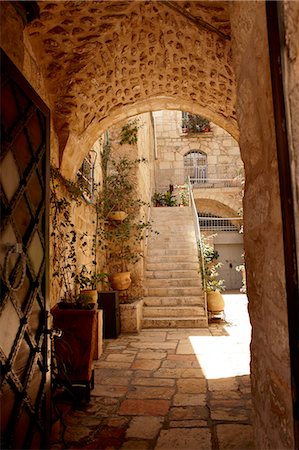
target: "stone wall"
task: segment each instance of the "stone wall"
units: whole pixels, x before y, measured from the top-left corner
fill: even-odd
[[[185,180],[184,161],[184,155],[191,151],[203,151],[207,156],[207,179],[236,179],[236,183],[237,187],[207,189],[194,187],[194,195],[199,204],[200,199],[209,200],[215,200],[219,203],[223,203],[223,209],[227,208],[234,211],[234,216],[242,206],[242,187],[238,178],[241,178],[243,174],[243,164],[240,155],[240,150],[237,142],[224,130],[211,122],[211,131],[202,133],[192,134],[186,134],[182,133],[182,111],[159,111],[154,113],[157,147],[155,166],[155,187],[158,192],[166,190],[170,184],[183,184]],[[210,212],[218,213],[215,211],[205,211]],[[210,206],[214,204],[212,201]]]
[[[60,221],[67,224],[71,222],[74,226],[73,229],[76,234],[76,242],[75,246],[76,258],[76,267],[66,270],[67,276],[74,293],[79,293],[80,287],[74,283],[74,274],[79,274],[84,265],[90,273],[98,272],[107,272],[106,267],[105,254],[99,249],[96,231],[96,214],[95,203],[91,204],[80,195],[73,199],[73,197],[65,186],[64,182],[56,179],[51,185],[51,191],[55,184],[55,189],[58,199],[64,199],[71,204],[68,209],[70,213],[69,221],[64,215],[65,210],[64,208],[59,216]],[[57,270],[57,265],[53,264],[54,258],[54,245],[55,236],[58,236],[57,232],[57,228],[53,228],[53,204],[51,201],[50,208],[50,216],[49,220],[50,228],[50,247],[49,276],[51,281],[50,300],[51,307],[55,305],[64,295],[64,288],[59,288],[59,285],[65,274],[59,271],[56,276],[52,276]],[[96,167],[96,177],[99,182],[101,174],[98,167]],[[64,240],[58,242],[58,246],[65,246],[65,248],[69,248]],[[68,252],[70,265],[72,260],[71,252]],[[97,288],[103,288],[100,283]],[[66,228],[62,228],[66,231],[70,231]],[[92,263],[96,260],[96,266]],[[98,151],[100,150],[100,146],[98,146]],[[96,194],[94,201],[96,203]]]
[[[251,365],[252,394],[254,410],[254,423],[256,447],[260,449],[294,449],[290,375],[287,312],[285,284],[282,230],[274,126],[265,11],[265,4],[259,1],[231,3],[231,20],[233,39],[233,52],[238,94],[237,113],[240,130],[240,148],[245,167],[246,183],[244,201],[244,241],[247,275],[247,289],[249,300],[249,309],[252,326]]]
[[[145,160],[139,164],[134,174],[134,182],[136,185],[136,197],[146,203],[141,207],[140,214],[140,220],[147,222],[150,217],[150,207],[153,179],[154,138],[152,117],[150,113],[146,113],[131,119],[138,121],[138,127],[137,143],[132,145],[128,144],[120,145],[122,126],[129,122],[127,121],[121,122],[109,129],[109,135],[112,152],[112,158],[124,156],[132,160],[136,159]],[[143,276],[144,270],[143,257],[136,264],[132,265],[127,269],[131,271],[132,284],[127,293],[130,299],[135,298],[143,297]],[[143,254],[146,252],[146,238],[140,242],[140,249]]]

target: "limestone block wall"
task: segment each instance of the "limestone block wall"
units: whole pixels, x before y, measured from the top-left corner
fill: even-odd
[[[240,155],[240,150],[237,142],[224,130],[211,122],[211,132],[196,134],[186,134],[182,133],[182,115],[181,111],[163,111],[153,112],[155,124],[157,147],[155,166],[155,186],[157,191],[165,190],[169,184],[183,184],[185,179],[184,166],[184,155],[191,151],[203,151],[207,156],[207,175],[208,179],[231,179],[243,176],[243,164]],[[214,199],[225,204],[236,211],[242,206],[242,191],[239,183],[239,188],[219,189],[206,189],[206,193],[199,189],[195,189],[195,196],[199,198],[209,198]]]
[[[70,202],[70,218],[69,222],[73,223],[76,236],[75,253],[76,251],[76,268],[74,268],[74,273],[79,273],[84,264],[89,272],[95,271],[100,272],[105,271],[105,261],[103,258],[103,254],[94,247],[94,240],[96,236],[96,213],[95,206],[87,203],[84,199],[78,197],[78,200],[72,200],[69,193],[63,184],[55,179],[55,190],[59,199],[64,198]],[[53,264],[53,257],[54,253],[53,246],[54,241],[57,235],[52,225],[53,222],[52,209],[50,209],[50,249],[49,272],[51,288],[50,293],[50,305],[53,306],[64,297],[64,288],[59,287],[61,279],[65,275],[59,271],[56,277],[52,275],[57,271],[57,266]],[[74,293],[79,293],[80,286],[74,284],[74,279],[72,274],[73,268],[66,271],[69,280],[69,284]],[[58,245],[68,247],[64,241],[57,241]],[[60,215],[60,221],[65,222],[66,220],[62,212]],[[73,260],[69,251],[69,263]],[[96,267],[92,263],[93,259],[97,261]],[[81,244],[85,241],[87,243],[83,247]]]
[[[233,37],[233,52],[238,94],[237,113],[240,130],[240,148],[245,167],[246,183],[244,201],[244,239],[250,319],[252,324],[251,365],[252,395],[254,410],[254,424],[256,448],[265,449],[294,449],[291,392],[287,313],[281,215],[272,100],[265,12],[265,4],[258,1],[248,2],[231,2],[231,21]]]

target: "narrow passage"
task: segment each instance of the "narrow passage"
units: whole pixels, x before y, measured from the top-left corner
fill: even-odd
[[[251,330],[247,312],[247,299],[244,294],[224,294],[226,321],[211,323],[208,329],[194,329],[144,330],[138,335],[121,335],[118,339],[105,341],[105,349],[101,357],[95,364],[95,385],[89,404],[78,407],[70,412],[65,419],[66,427],[65,440],[68,448],[91,449],[141,449],[187,450],[232,449],[245,450],[254,448],[251,421],[251,402],[249,368],[250,357],[249,348]],[[62,444],[56,443],[51,448],[63,448]]]

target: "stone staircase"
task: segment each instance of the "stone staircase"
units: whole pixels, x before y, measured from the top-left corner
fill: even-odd
[[[205,309],[200,275],[196,241],[191,208],[187,207],[153,207],[152,212],[152,217],[154,224],[154,229],[158,231],[160,235],[153,235],[149,238],[147,255],[145,259],[145,277],[144,281],[145,293],[143,312],[143,328],[196,328],[209,326]]]

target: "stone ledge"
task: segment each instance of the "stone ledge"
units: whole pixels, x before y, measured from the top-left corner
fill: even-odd
[[[121,333],[139,333],[141,329],[143,316],[143,305],[144,301],[143,298],[130,303],[120,304],[120,315],[121,329]]]
[[[200,139],[203,138],[209,138],[214,137],[214,133],[212,131],[210,132],[192,133],[193,132],[184,133],[180,133],[180,137],[198,138]]]

